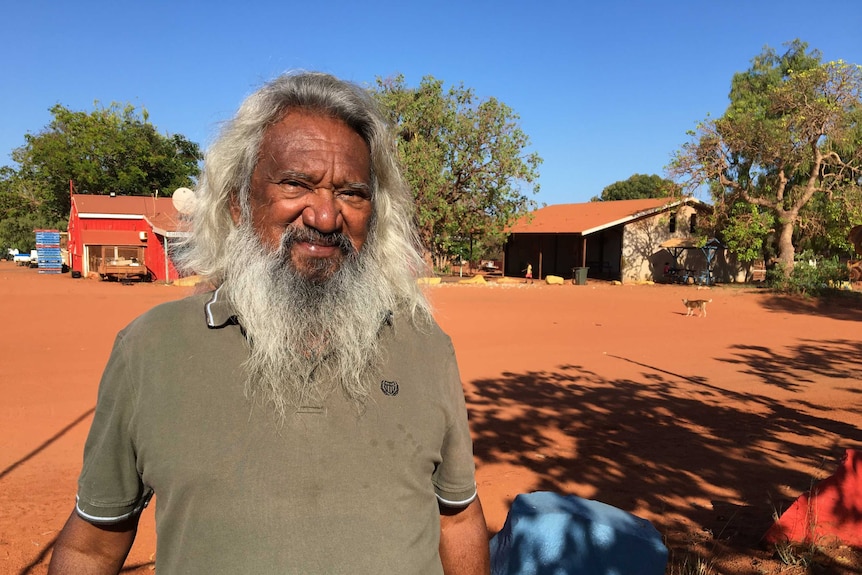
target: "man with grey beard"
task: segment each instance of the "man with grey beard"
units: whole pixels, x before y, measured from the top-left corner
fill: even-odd
[[[479,574],[489,572],[487,531],[475,484],[472,449],[462,388],[451,342],[434,321],[416,280],[424,268],[413,224],[412,200],[397,167],[393,136],[371,97],[363,89],[324,74],[305,73],[280,76],[249,97],[208,152],[192,218],[192,235],[174,259],[207,280],[213,290],[154,308],[120,332],[100,384],[97,408],[86,444],[76,506],[54,547],[49,573],[118,573],[131,546],[141,511],[156,495],[157,573]]]

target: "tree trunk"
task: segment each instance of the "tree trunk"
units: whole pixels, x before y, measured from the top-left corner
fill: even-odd
[[[433,273],[435,267],[435,263],[432,252],[427,249],[423,251],[423,260],[426,264],[428,273]]]
[[[789,277],[793,269],[795,258],[795,248],[792,242],[793,231],[796,218],[792,216],[780,215],[779,220],[781,223],[780,232],[778,240],[778,262],[782,264],[785,278]]]

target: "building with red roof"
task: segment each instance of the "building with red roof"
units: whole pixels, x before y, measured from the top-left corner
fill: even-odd
[[[68,228],[68,241],[69,263],[71,270],[86,276],[95,272],[104,278],[114,277],[118,279],[133,277],[155,281],[174,281],[179,275],[169,256],[172,244],[188,234],[185,222],[170,197],[72,194],[71,210]]]
[[[711,206],[693,198],[659,198],[550,205],[534,211],[515,222],[509,229],[509,236],[505,249],[504,274],[510,276],[522,276],[528,264],[532,266],[534,277],[541,278],[551,274],[571,279],[575,267],[587,268],[589,277],[635,281],[661,279],[665,263],[675,258],[660,245],[671,238],[695,238],[698,234],[697,227],[698,215],[710,212]],[[690,250],[679,265],[696,266],[701,256],[697,250]]]

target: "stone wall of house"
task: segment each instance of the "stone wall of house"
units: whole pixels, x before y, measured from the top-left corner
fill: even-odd
[[[663,281],[665,263],[681,268],[699,271],[706,269],[707,263],[706,256],[701,250],[695,249],[682,250],[676,261],[667,250],[659,247],[662,243],[672,238],[688,239],[697,237],[697,220],[701,215],[696,206],[684,205],[674,210],[650,216],[627,224],[623,232],[623,242],[621,264],[621,278],[624,283],[634,283],[646,281]],[[741,282],[746,280],[746,268],[725,250],[718,250],[713,265],[714,278],[719,282]]]

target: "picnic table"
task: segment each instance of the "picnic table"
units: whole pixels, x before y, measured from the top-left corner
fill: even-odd
[[[666,280],[672,283],[676,283],[688,285],[710,285],[714,284],[714,278],[708,270],[703,270],[685,269],[671,268],[665,276]]]

